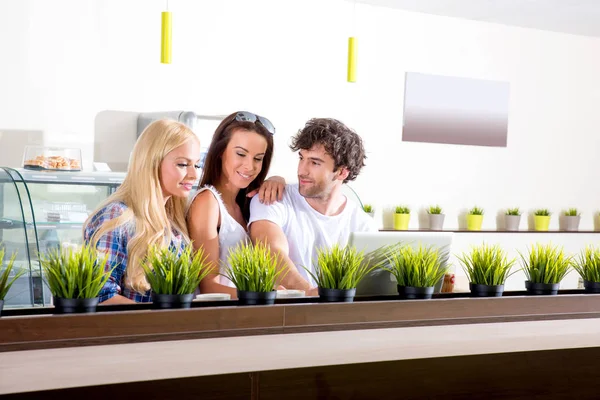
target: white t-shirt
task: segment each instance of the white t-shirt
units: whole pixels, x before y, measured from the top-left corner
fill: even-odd
[[[249,227],[253,221],[268,220],[280,226],[287,238],[289,246],[289,257],[296,266],[301,275],[312,285],[317,285],[302,267],[303,266],[314,272],[313,262],[317,261],[317,249],[330,247],[336,244],[346,246],[351,232],[377,232],[377,227],[373,219],[369,216],[355,203],[348,199],[342,212],[334,216],[325,216],[311,207],[304,197],[299,194],[298,184],[287,184],[285,190],[282,201],[269,205],[261,204],[256,195],[251,201]]]

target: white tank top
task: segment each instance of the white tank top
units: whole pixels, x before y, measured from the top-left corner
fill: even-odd
[[[245,228],[238,223],[228,212],[219,192],[211,185],[205,185],[194,194],[189,203],[190,206],[197,195],[206,190],[211,192],[219,204],[220,218],[220,225],[218,233],[219,248],[220,272],[224,274],[228,267],[227,258],[229,254],[229,250],[232,249],[240,243],[250,239]],[[220,283],[227,286],[235,287],[229,279],[220,275]]]

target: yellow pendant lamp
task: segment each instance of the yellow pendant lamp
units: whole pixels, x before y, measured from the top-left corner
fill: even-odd
[[[161,15],[162,16],[161,21],[161,63],[166,64],[171,64],[171,55],[172,33],[172,13],[168,9],[168,0],[167,2],[166,11],[163,11]]]
[[[347,77],[347,81],[352,83],[356,82],[356,37],[349,37],[348,44],[348,62]]]
[[[348,40],[348,51],[347,74],[347,82],[353,83],[356,82],[356,37],[352,36]],[[353,34],[355,30],[355,20],[356,0],[354,0],[353,8],[352,25]]]

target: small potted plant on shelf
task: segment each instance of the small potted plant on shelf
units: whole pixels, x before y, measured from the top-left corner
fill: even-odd
[[[443,228],[444,220],[445,216],[442,209],[439,205],[433,205],[428,208],[429,226],[429,230],[442,230]]]
[[[270,247],[262,242],[257,242],[253,244],[249,242],[245,243],[241,243],[234,248],[230,249],[227,261],[228,266],[222,275],[226,277],[237,287],[238,305],[273,305],[277,294],[276,288],[278,280],[283,270],[278,269],[279,258],[275,253],[271,252]]]
[[[370,204],[364,204],[363,208],[364,212],[368,214],[369,216],[374,217],[375,211],[372,205]]]
[[[163,309],[180,308],[190,308],[193,299],[194,293],[200,282],[209,272],[207,266],[206,257],[202,248],[194,252],[192,244],[187,244],[179,254],[164,246],[155,245],[150,247],[142,265],[146,279],[150,285],[152,291],[151,296],[155,308]]]
[[[506,280],[512,274],[511,270],[516,261],[515,259],[508,259],[505,251],[497,245],[492,246],[485,244],[477,247],[473,247],[470,253],[465,253],[461,256],[457,256],[465,272],[469,279],[469,285],[472,295],[476,297],[501,297],[503,293]]]
[[[572,264],[572,257],[565,255],[563,249],[549,244],[546,245],[536,244],[531,249],[527,258],[520,253],[525,274],[527,279],[525,283],[528,294],[535,295],[556,295],[559,289],[560,283],[569,271]]]
[[[4,300],[8,292],[15,281],[26,272],[25,268],[15,272],[13,276],[11,276],[16,258],[17,252],[13,253],[3,269],[0,268],[0,317],[2,312],[4,304]],[[5,254],[5,250],[2,246],[2,243],[0,243],[0,267],[3,265],[4,261]]]
[[[328,302],[352,302],[356,292],[356,288],[359,282],[370,272],[374,269],[379,267],[381,263],[371,263],[372,257],[365,257],[364,251],[359,252],[355,247],[349,246],[340,246],[336,244],[330,248],[325,248],[317,249],[317,260],[314,266],[314,272],[306,268],[307,272],[313,279],[317,283],[318,291],[321,301]]]
[[[394,230],[408,230],[409,223],[410,219],[410,208],[406,206],[398,206],[395,208],[394,221]]]
[[[564,212],[565,230],[568,231],[578,231],[581,218],[581,216],[577,208],[570,208]]]
[[[507,208],[505,215],[505,231],[518,231],[520,223],[521,216],[521,212],[519,208]]]
[[[416,249],[407,244],[399,248],[391,254],[388,258],[389,265],[385,267],[397,280],[398,290],[400,297],[404,299],[431,299],[436,284],[443,278],[447,271],[447,267],[441,263],[443,256],[438,248],[430,247],[424,247],[421,245]]]
[[[468,211],[467,220],[467,230],[472,231],[477,231],[481,230],[482,223],[483,219],[484,211],[482,208],[475,206]]]
[[[585,292],[590,293],[600,293],[600,249],[592,246],[586,246],[585,250],[582,250],[578,257],[573,263],[573,267],[582,278]]]
[[[535,231],[548,231],[550,222],[551,214],[548,209],[538,209],[534,211],[534,227]]]
[[[45,274],[48,286],[53,296],[53,302],[57,313],[91,313],[96,311],[100,291],[109,278],[112,270],[104,271],[108,258],[108,254],[100,255],[96,249],[87,244],[77,248],[53,248],[44,254],[40,256],[40,263]]]

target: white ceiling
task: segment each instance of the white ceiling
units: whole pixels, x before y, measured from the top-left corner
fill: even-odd
[[[600,0],[356,0],[362,3],[383,6],[438,15],[498,23],[508,25],[573,34],[600,37]]]

